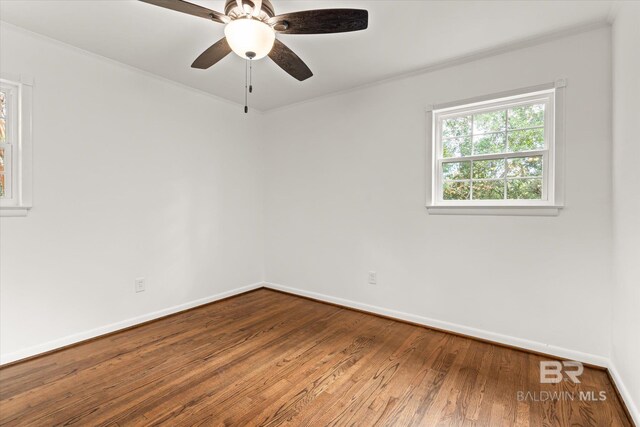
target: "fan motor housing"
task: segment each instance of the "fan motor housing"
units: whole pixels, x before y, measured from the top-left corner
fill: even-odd
[[[239,8],[236,0],[226,0],[225,6],[224,10],[226,15],[231,16],[239,16],[243,15],[243,11],[239,10]],[[268,0],[262,0],[261,12],[258,18],[267,19],[275,16],[275,12],[272,3]],[[252,0],[242,0],[242,5],[246,4],[253,8],[256,6]]]

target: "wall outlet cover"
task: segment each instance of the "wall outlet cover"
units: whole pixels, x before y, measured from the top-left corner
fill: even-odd
[[[143,278],[136,278],[135,281],[135,292],[137,293],[142,292],[146,290],[146,286],[145,279]]]
[[[368,283],[373,285],[377,284],[377,273],[374,271],[369,271],[368,276]]]

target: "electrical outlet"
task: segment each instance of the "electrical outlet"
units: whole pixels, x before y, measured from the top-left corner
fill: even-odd
[[[136,278],[135,281],[135,292],[137,293],[145,291],[146,287],[145,280],[144,278]]]
[[[369,271],[368,276],[368,283],[372,285],[378,284],[377,283],[377,273],[374,271]]]

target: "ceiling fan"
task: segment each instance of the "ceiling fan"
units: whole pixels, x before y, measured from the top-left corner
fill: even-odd
[[[309,10],[276,15],[271,0],[226,0],[224,14],[181,0],[139,0],[144,2],[225,24],[225,37],[215,43],[201,54],[192,64],[192,68],[207,69],[225,57],[232,51],[250,62],[268,56],[287,73],[301,82],[314,75],[306,64],[290,49],[276,38],[276,33],[285,34],[322,34],[348,32],[367,29],[368,23],[368,14],[367,10],[351,9],[331,9]]]

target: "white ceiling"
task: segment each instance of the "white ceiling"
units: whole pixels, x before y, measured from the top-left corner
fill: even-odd
[[[369,10],[369,29],[360,32],[328,35],[278,35],[279,39],[295,51],[312,69],[314,76],[305,82],[299,82],[286,74],[267,58],[255,63],[254,92],[250,101],[254,107],[264,111],[384,79],[478,52],[588,24],[606,21],[611,11],[612,1],[525,1],[319,0],[272,0],[277,13],[309,9],[340,7],[363,8]],[[244,61],[232,54],[206,71],[193,69],[189,66],[199,54],[223,36],[223,25],[133,0],[0,0],[0,19],[10,23],[180,83],[241,104],[244,94]],[[217,11],[223,11],[224,0],[192,0]]]

